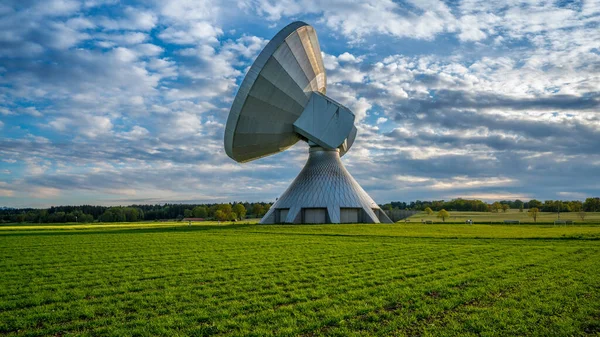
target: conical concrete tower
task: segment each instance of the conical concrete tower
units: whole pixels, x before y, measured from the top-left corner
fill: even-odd
[[[389,218],[355,180],[344,166],[340,158],[338,149],[327,149],[317,146],[312,146],[309,150],[309,158],[303,169],[292,183],[261,220],[262,224],[284,223],[392,223]]]

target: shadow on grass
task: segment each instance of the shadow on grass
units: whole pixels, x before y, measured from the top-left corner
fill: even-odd
[[[246,234],[292,236],[336,237],[341,238],[366,239],[378,238],[395,239],[474,240],[511,240],[522,241],[526,240],[557,241],[579,240],[588,241],[600,241],[600,234],[587,234],[576,233],[557,236],[523,237],[502,237],[483,235],[462,236],[458,235],[395,235],[360,233],[311,232],[310,228],[314,225],[300,225],[309,231],[305,232],[285,231],[285,227],[295,227],[299,225],[284,224],[264,225],[253,223],[233,223],[190,226],[178,223],[171,225],[151,226],[147,227],[147,224],[140,224],[140,227],[129,226],[125,227],[113,227],[59,228],[46,229],[42,228],[0,230],[0,237],[9,237],[78,235],[152,233],[178,233],[212,231],[217,232],[235,230],[254,227],[253,231],[245,231]],[[537,225],[532,225],[541,228],[550,228],[554,226]]]
[[[49,236],[72,235],[107,234],[149,233],[157,233],[178,232],[180,233],[215,230],[213,231],[232,230],[254,226],[257,224],[234,224],[212,225],[196,225],[190,226],[181,224],[180,225],[153,227],[130,227],[120,228],[116,227],[106,228],[97,227],[65,229],[45,229],[41,228],[37,229],[20,229],[0,231],[0,237],[5,236]]]
[[[600,234],[578,234],[544,237],[501,237],[477,235],[469,236],[459,236],[419,235],[400,235],[370,234],[366,233],[362,234],[354,233],[341,233],[293,232],[269,231],[262,231],[261,230],[246,232],[249,234],[276,235],[299,236],[337,237],[355,238],[359,238],[404,239],[425,239],[429,240],[433,239],[438,240],[484,240],[488,241],[505,240],[513,240],[520,241],[529,240],[552,241],[584,240],[585,241],[600,241]]]

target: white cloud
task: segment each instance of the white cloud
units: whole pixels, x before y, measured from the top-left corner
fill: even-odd
[[[176,62],[174,62],[168,59],[158,58],[152,58],[147,64],[147,68],[152,71],[160,74],[164,78],[174,77],[177,76],[177,66]]]
[[[104,33],[102,34],[95,34],[93,38],[105,40],[104,43],[109,42],[108,44],[101,45],[104,47],[120,45],[120,46],[127,45],[133,45],[142,43],[148,40],[150,38],[147,34],[140,32],[123,32],[125,33],[113,34],[115,33],[109,34]]]
[[[32,8],[31,12],[39,15],[58,16],[71,14],[76,12],[80,7],[80,2],[73,0],[50,0],[43,3],[38,3]]]
[[[12,190],[0,188],[0,197],[12,197],[14,195],[14,191]]]
[[[477,16],[471,15],[466,15],[460,18],[461,33],[458,36],[461,41],[476,41],[481,40],[487,37],[486,33],[481,30],[480,27]]]
[[[28,158],[25,160],[27,165],[27,170],[26,172],[30,175],[41,175],[45,173],[50,167],[49,163],[48,161],[40,160],[36,158]]]
[[[122,188],[120,189],[105,189],[104,192],[109,194],[118,195],[129,196],[133,196],[137,195],[137,191],[135,189],[129,188]]]
[[[24,115],[25,114],[35,117],[41,117],[42,115],[42,113],[38,111],[35,107],[29,107],[21,109],[21,111]]]
[[[15,112],[3,107],[0,107],[0,114],[6,116],[13,115],[17,114]]]
[[[36,198],[40,198],[44,199],[55,198],[59,196],[60,194],[60,190],[56,188],[42,187],[38,187],[36,188],[35,188],[29,193],[31,197]]]
[[[69,19],[66,21],[66,25],[72,29],[75,30],[79,30],[92,29],[96,27],[96,26],[92,21],[87,18],[83,17],[76,17]]]
[[[122,47],[118,47],[112,50],[112,57],[118,61],[118,62],[125,63],[129,63],[135,61],[137,58],[137,54],[133,51],[127,48]]]
[[[413,183],[422,183],[427,182],[431,180],[431,178],[417,176],[407,175],[395,175],[394,178],[396,180],[404,183],[408,182]]]
[[[96,24],[108,30],[137,30],[148,31],[155,27],[158,21],[158,17],[154,12],[141,10],[139,8],[127,7],[123,10],[123,17],[119,19],[116,19],[105,17],[96,18]]]
[[[88,137],[93,138],[108,133],[112,130],[113,125],[109,117],[103,116],[90,116],[83,119],[79,129],[80,133]]]
[[[64,131],[66,130],[68,125],[71,123],[70,119],[63,117],[59,117],[50,122],[49,125],[59,131]]]
[[[123,133],[122,132],[122,136],[126,139],[131,140],[138,140],[143,138],[149,135],[150,133],[147,129],[138,125],[136,125],[132,127],[130,131]]]
[[[141,96],[132,96],[130,99],[130,103],[134,105],[143,105],[144,103],[144,98]]]
[[[268,41],[262,38],[255,36],[245,35],[234,41],[229,41],[224,44],[223,49],[229,52],[233,52],[237,55],[240,55],[246,58],[246,59],[253,60],[264,47]]]
[[[89,35],[81,32],[72,28],[65,24],[60,22],[52,22],[48,24],[46,35],[52,38],[45,39],[46,45],[52,48],[57,49],[67,49],[72,47],[85,40],[89,39]]]
[[[218,17],[220,8],[216,4],[209,0],[175,0],[166,2],[160,1],[158,2],[160,15],[161,14],[169,20],[176,22],[191,22],[201,20],[205,20]]]
[[[60,132],[68,132],[72,135],[75,134],[79,134],[89,138],[93,138],[110,133],[113,127],[110,117],[105,116],[83,115],[75,118],[65,117],[59,117],[49,122],[49,126]]]
[[[408,9],[390,0],[369,0],[359,2],[344,0],[326,4],[310,0],[300,1],[278,1],[259,0],[251,2],[249,6],[253,8],[261,15],[265,16],[270,20],[279,20],[282,16],[292,17],[302,14],[321,14],[321,19],[327,27],[340,32],[344,35],[354,40],[359,40],[369,34],[385,34],[400,37],[406,37],[424,39],[430,39],[442,32],[455,30],[456,21],[448,7],[443,3],[438,1],[420,2],[415,1],[411,3],[414,9]]]
[[[528,200],[532,199],[532,196],[526,194],[522,194],[502,192],[496,193],[471,193],[456,195],[449,195],[445,196],[446,200],[460,198],[474,200],[482,200],[486,202],[490,202],[502,200]]]
[[[335,69],[340,65],[336,56],[332,55],[322,52],[322,56],[325,68],[327,71],[331,71]]]
[[[358,58],[351,54],[347,52],[344,52],[344,53],[338,56],[338,60],[344,62],[354,63],[358,63],[362,60],[359,58]]]
[[[172,130],[175,133],[180,133],[184,134],[186,133],[190,133],[194,134],[200,132],[202,128],[202,124],[200,118],[194,114],[186,112],[183,112],[176,115],[173,121]]]
[[[513,184],[516,182],[512,179],[508,178],[496,177],[492,177],[484,179],[474,179],[470,177],[455,177],[450,180],[437,181],[437,182],[431,185],[432,189],[440,190],[451,189],[470,189],[483,187],[496,186],[508,186]]]
[[[160,39],[170,43],[185,45],[193,45],[203,43],[218,43],[218,37],[223,34],[223,31],[219,28],[208,22],[200,21],[202,22],[193,22],[186,26],[167,27],[158,35]]]
[[[163,53],[164,49],[163,48],[153,44],[147,43],[139,45],[135,47],[135,49],[138,54],[142,56],[150,56],[154,57],[159,55]]]
[[[315,13],[321,11],[320,6],[315,1],[304,1],[282,0],[277,1],[271,0],[258,0],[256,1],[240,2],[241,7],[252,7],[261,15],[265,16],[270,20],[275,21],[279,20],[284,16],[294,16],[303,13]]]
[[[558,195],[564,198],[575,199],[583,200],[584,199],[590,196],[586,194],[579,192],[566,192],[562,191],[564,192],[557,192]]]

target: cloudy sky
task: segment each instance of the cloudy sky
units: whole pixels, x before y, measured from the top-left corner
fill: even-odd
[[[186,0],[132,2],[107,0],[49,0],[45,1],[5,0],[0,3],[0,206],[35,207],[64,204],[116,204],[174,202],[274,201],[298,173],[307,157],[307,144],[299,143],[289,151],[242,165],[228,158],[223,149],[224,124],[238,84],[262,47],[281,27],[300,19],[316,27],[328,74],[328,94],[357,113],[359,136],[344,161],[349,170],[377,202],[456,198],[509,199],[579,199],[600,194],[600,1],[441,1],[337,0],[328,1],[252,0],[230,1]]]

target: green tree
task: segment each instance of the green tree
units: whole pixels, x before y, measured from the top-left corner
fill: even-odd
[[[597,198],[587,198],[583,204],[583,209],[588,212],[596,212],[600,211],[600,198],[596,197]]]
[[[245,218],[247,212],[246,209],[243,204],[239,203],[238,203],[233,206],[233,212],[241,219]]]
[[[528,212],[528,216],[533,218],[535,223],[536,221],[537,223],[537,218],[539,213],[539,209],[536,207],[532,208],[530,208]]]
[[[134,221],[138,221],[139,213],[136,208],[130,207],[110,207],[100,216],[99,220],[102,222],[117,222]]]
[[[90,223],[94,221],[94,219],[92,215],[88,214],[82,213],[80,217],[78,217],[78,222],[86,223]]]
[[[114,222],[113,213],[108,210],[107,210],[99,217],[99,221],[104,222]]]
[[[264,209],[264,207],[260,204],[255,204],[252,209],[253,213],[256,217],[260,217],[265,214]]]
[[[518,199],[516,200],[515,200],[513,204],[513,208],[519,209],[520,212],[522,212],[522,210],[524,207],[524,202]]]
[[[257,217],[262,216],[260,215],[265,213],[264,212],[265,208],[260,204],[257,204],[252,207],[252,214],[253,214]]]
[[[511,207],[507,204],[502,204],[502,206],[501,206],[504,213],[506,213],[510,208]]]
[[[232,212],[232,205],[228,203],[224,203],[226,204],[219,204],[216,206],[216,210],[220,210],[227,214]]]
[[[193,208],[192,213],[193,217],[200,218],[206,218],[208,215],[208,209],[204,206],[197,206]]]
[[[556,207],[557,205],[555,201],[553,200],[546,200],[540,208],[540,211],[549,212],[556,212]]]
[[[215,218],[220,221],[224,221],[227,220],[228,217],[226,213],[221,210],[216,210],[215,213]]]
[[[502,210],[502,204],[498,202],[494,202],[492,205],[492,212],[498,213],[501,208]]]
[[[450,217],[449,211],[448,213],[445,209],[443,209],[439,211],[437,215],[437,218],[441,218],[443,221],[444,223],[446,218]]]
[[[428,214],[426,215],[430,215],[433,214],[433,210],[429,207],[427,207],[423,210]]]
[[[78,220],[76,216],[72,213],[66,213],[65,216],[65,222],[76,222]]]
[[[217,210],[221,210],[223,212],[225,216],[225,220],[235,220],[236,217],[233,211],[233,208],[231,204],[227,203],[225,204],[221,204],[217,205]]]
[[[116,222],[125,222],[126,220],[126,216],[121,207],[113,207],[109,208],[109,210],[113,215],[113,221]]]
[[[583,205],[581,201],[572,201],[568,203],[570,204],[569,205],[570,211],[574,212],[578,212],[582,211],[583,207]]]
[[[184,212],[184,217],[186,218],[190,218],[194,217],[193,210],[187,209],[185,209]]]
[[[139,213],[138,209],[131,207],[126,207],[122,209],[124,217],[125,217],[125,221],[130,222],[140,221],[139,220]]]
[[[38,222],[41,223],[46,223],[48,219],[48,211],[46,210],[41,210],[39,214]]]
[[[529,209],[534,208],[538,208],[538,212],[539,210],[539,208],[542,207],[543,204],[539,201],[535,199],[533,199],[528,202],[528,207]]]

